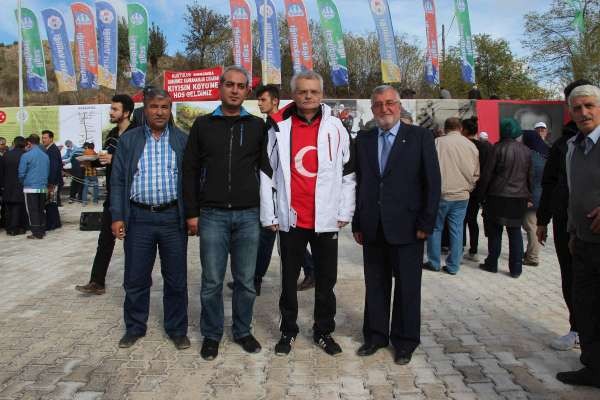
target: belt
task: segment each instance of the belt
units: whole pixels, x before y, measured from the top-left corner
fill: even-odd
[[[136,207],[139,208],[150,211],[151,212],[161,212],[166,210],[177,206],[178,204],[178,200],[174,200],[170,202],[158,205],[149,205],[133,201],[131,201],[131,204]]]

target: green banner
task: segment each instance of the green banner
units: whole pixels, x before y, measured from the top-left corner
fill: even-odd
[[[131,82],[133,86],[141,88],[145,86],[147,70],[147,56],[149,36],[148,27],[148,14],[146,8],[142,5],[138,3],[131,3],[127,5],[128,15],[128,36],[130,56]]]
[[[47,92],[48,88],[44,53],[40,36],[37,18],[33,12],[27,8],[21,8],[21,26],[23,45],[23,55],[26,71],[26,82],[29,90],[35,92]],[[18,9],[15,13],[18,19]]]
[[[348,85],[348,72],[346,55],[343,40],[343,33],[338,11],[336,6],[333,0],[317,0],[319,11],[322,32],[327,48],[328,57],[331,69],[331,76],[334,86],[344,86]]]
[[[573,7],[575,13],[573,22],[573,26],[577,29],[579,33],[583,33],[585,30],[584,6],[580,0],[568,0],[569,6]]]
[[[462,57],[462,77],[463,81],[473,84],[475,83],[475,65],[473,43],[471,33],[471,27],[468,7],[467,0],[455,0],[455,14],[458,25],[460,36],[460,46]]]

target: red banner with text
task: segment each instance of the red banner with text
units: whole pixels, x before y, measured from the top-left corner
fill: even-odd
[[[311,36],[308,24],[308,19],[305,7],[302,0],[284,0],[289,33],[289,41],[291,53],[293,68],[294,73],[313,69],[312,50],[312,43]]]
[[[233,37],[233,52],[234,64],[245,68],[252,77],[252,41],[251,18],[250,8],[249,7],[245,0],[230,0],[231,22]]]
[[[164,88],[170,95],[173,101],[180,102],[187,101],[215,100],[219,99],[219,79],[222,72],[222,67],[218,67],[208,69],[184,71],[164,71]]]

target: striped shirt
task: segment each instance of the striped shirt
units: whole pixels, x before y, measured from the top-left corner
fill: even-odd
[[[169,142],[169,130],[168,125],[165,129],[158,140],[153,137],[149,127],[145,126],[144,131],[146,138],[146,144],[143,152],[138,162],[131,189],[130,200],[140,203],[150,205],[159,205],[169,203],[177,199],[177,191],[178,171],[176,155]]]

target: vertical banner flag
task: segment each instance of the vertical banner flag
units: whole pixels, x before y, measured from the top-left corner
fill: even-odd
[[[257,16],[260,38],[260,51],[262,67],[262,80],[263,84],[281,84],[281,66],[280,43],[277,16],[272,0],[255,0],[257,8]]]
[[[372,14],[374,19],[379,39],[381,63],[382,75],[382,80],[384,83],[401,82],[401,74],[395,44],[395,37],[392,24],[390,11],[387,0],[368,0]]]
[[[80,76],[80,87],[87,89],[98,89],[98,62],[96,32],[93,13],[88,5],[83,3],[71,3],[71,10],[74,18],[75,38],[75,45],[79,62]]]
[[[312,49],[312,42],[308,24],[306,9],[302,0],[284,0],[286,11],[286,15],[288,26],[290,47],[294,73],[300,72],[304,70],[313,70]]]
[[[68,38],[64,18],[61,12],[52,8],[41,10],[42,19],[45,25],[54,68],[55,75],[57,80],[59,92],[72,91],[77,91],[75,71],[71,48]]]
[[[134,87],[143,88],[145,85],[147,69],[147,54],[149,37],[148,26],[148,14],[146,8],[142,5],[138,3],[130,3],[127,5],[128,17],[128,38],[130,54],[131,83]]]
[[[320,18],[321,28],[326,45],[329,61],[331,68],[331,76],[334,86],[348,86],[348,72],[346,55],[344,46],[342,29],[338,10],[333,0],[317,0]]]
[[[30,9],[21,7],[21,23],[23,50],[23,57],[26,69],[26,79],[28,90],[35,92],[47,92],[48,88],[45,63],[45,59],[41,41],[37,19],[35,15]]]
[[[251,15],[249,7],[245,0],[230,0],[231,23],[233,38],[233,56],[235,65],[245,68],[252,77],[252,44],[251,21]]]
[[[475,83],[475,73],[474,54],[469,13],[468,8],[467,0],[455,0],[455,14],[458,25],[460,36],[460,46],[462,58],[462,77],[463,81],[473,84]]]
[[[439,64],[438,51],[437,34],[436,21],[435,0],[423,0],[423,5],[425,13],[426,26],[427,46],[426,56],[425,75],[426,81],[431,84],[436,85],[440,83],[439,76]]]
[[[118,30],[117,15],[113,6],[108,1],[98,1],[95,3],[96,9],[97,33],[99,42],[98,47],[99,60],[98,67],[98,81],[99,85],[112,89],[116,89],[117,77]]]
[[[573,7],[575,12],[573,23],[573,26],[577,29],[579,33],[583,33],[585,30],[585,25],[584,6],[581,0],[568,0],[567,2],[569,6]]]

